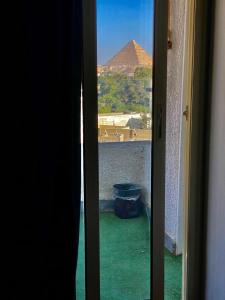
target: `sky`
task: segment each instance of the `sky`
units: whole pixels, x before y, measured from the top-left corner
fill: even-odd
[[[133,39],[151,55],[153,46],[153,0],[96,0],[97,4],[97,42],[98,64],[104,64],[124,46],[131,40]]]

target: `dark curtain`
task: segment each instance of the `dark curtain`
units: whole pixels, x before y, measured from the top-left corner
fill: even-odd
[[[12,25],[10,39],[12,43],[9,62],[10,88],[7,95],[10,102],[10,117],[13,127],[10,137],[12,144],[10,181],[14,193],[10,200],[10,212],[8,220],[11,229],[10,238],[10,258],[8,266],[9,276],[9,287],[6,299],[75,299],[75,277],[77,258],[80,206],[80,99],[82,56],[82,12],[80,0],[56,0],[52,1],[34,0],[19,2],[13,8],[13,14],[10,18]]]

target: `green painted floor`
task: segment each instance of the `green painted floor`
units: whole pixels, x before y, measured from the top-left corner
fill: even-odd
[[[149,225],[147,217],[143,216],[133,219],[120,219],[112,213],[100,213],[100,232],[101,286],[101,300],[144,300],[150,298],[149,284],[150,278],[149,265],[150,267],[149,230]],[[165,249],[165,300],[181,300],[181,297],[182,256],[174,257]],[[83,216],[81,220],[79,251],[77,273],[77,300],[85,300],[84,277],[84,245],[83,222]]]

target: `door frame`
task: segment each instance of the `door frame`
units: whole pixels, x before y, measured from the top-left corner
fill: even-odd
[[[168,0],[163,1],[155,0],[154,3],[154,42],[153,65],[153,110],[152,143],[151,188],[151,267],[151,279],[150,288],[151,300],[164,300],[164,249],[165,215],[165,166],[166,144],[166,113],[167,91],[167,61],[168,39]]]
[[[96,22],[96,0],[82,0],[83,6],[83,80],[82,85],[83,95],[83,147],[84,151],[83,155],[84,159],[84,212],[85,216],[84,220],[85,228],[85,290],[86,300],[100,300],[100,270],[99,247],[99,201],[98,158],[98,116],[97,93],[97,77],[96,73],[97,67],[97,50],[96,43],[97,39]]]
[[[84,180],[85,236],[85,274],[86,296],[86,300],[96,300],[100,299],[99,237],[99,205],[98,160],[98,132],[97,123],[98,117],[97,94],[97,80],[96,69],[97,65],[96,44],[96,1],[88,0],[83,0],[83,103],[84,157]],[[151,233],[151,264],[150,268],[151,272],[151,300],[164,300],[164,230],[165,208],[165,157],[166,101],[167,38],[168,34],[168,1],[154,0],[154,57],[153,80],[153,132],[152,155],[153,159],[152,172],[152,202]]]
[[[205,202],[204,188],[206,184],[204,176],[205,164],[204,144],[207,137],[205,133],[205,122],[206,110],[204,106],[207,96],[209,76],[207,63],[210,50],[210,28],[212,15],[210,1],[200,0],[195,0],[193,37],[194,41],[193,52],[192,89],[191,93],[189,135],[189,144],[187,164],[188,168],[187,209],[186,232],[187,242],[185,255],[186,265],[186,276],[184,294],[185,299],[192,300],[203,298],[203,287],[204,253],[204,221]],[[85,197],[85,227],[86,291],[86,299],[91,300],[100,299],[99,266],[99,221],[98,216],[99,212],[98,191],[98,153],[97,110],[97,85],[96,68],[97,64],[96,53],[96,6],[95,1],[83,0],[83,52],[84,56],[83,65],[83,91],[84,123],[84,168],[89,171],[84,173]],[[165,95],[166,85],[165,81],[166,59],[165,40],[167,40],[167,1],[155,0],[155,33],[162,37],[157,42],[155,38],[154,59],[155,66],[154,77],[154,93],[155,99],[153,107],[153,113],[154,117],[153,130],[153,158],[155,157],[156,149],[161,149],[161,159],[154,159],[153,168],[154,178],[161,176],[162,182],[157,188],[153,188],[153,197],[159,196],[161,200],[152,204],[153,219],[151,219],[152,225],[152,232],[151,241],[152,245],[151,260],[151,268],[152,272],[151,285],[152,300],[164,299],[164,266],[163,262],[164,234],[164,209],[165,203],[163,196],[165,185],[162,173],[164,169],[163,156],[165,159],[165,139],[156,139],[159,133],[158,122],[160,113],[162,118],[162,138],[165,133]],[[159,95],[163,97],[161,102],[156,100]],[[157,186],[152,176],[153,187]],[[163,58],[161,62],[159,56]]]
[[[192,33],[193,43],[191,58],[192,64],[190,71],[190,80],[191,87],[190,91],[191,95],[189,113],[190,118],[188,126],[188,146],[186,157],[186,190],[185,205],[186,209],[185,232],[185,237],[186,243],[184,257],[184,276],[183,299],[188,300],[195,300],[204,299],[204,258],[205,236],[204,231],[205,229],[204,220],[206,208],[206,201],[205,187],[207,184],[206,176],[207,164],[206,166],[207,156],[206,146],[207,138],[207,105],[210,94],[210,72],[209,65],[211,53],[211,39],[212,35],[211,28],[213,16],[213,1],[207,0],[193,0],[193,4],[194,14],[192,19],[193,25]]]
[[[186,300],[187,288],[187,271],[188,249],[188,228],[189,216],[188,212],[189,202],[189,183],[190,161],[190,150],[191,128],[191,112],[192,108],[193,86],[193,72],[194,66],[193,67],[194,46],[194,31],[195,9],[195,0],[186,0],[186,7],[185,20],[184,43],[185,52],[184,53],[183,79],[182,90],[182,95],[183,99],[182,104],[182,109],[187,111],[186,119],[183,114],[182,123],[182,136],[183,150],[181,163],[183,164],[184,168],[183,176],[184,178],[184,183],[182,189],[181,197],[183,198],[183,241],[182,264],[182,299]],[[191,279],[189,276],[189,280]]]

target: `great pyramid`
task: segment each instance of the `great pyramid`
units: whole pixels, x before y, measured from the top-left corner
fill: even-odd
[[[107,66],[114,69],[115,68],[121,68],[125,67],[129,68],[144,67],[151,67],[152,65],[152,59],[146,52],[135,40],[132,40],[127,44],[114,56],[106,63]]]

